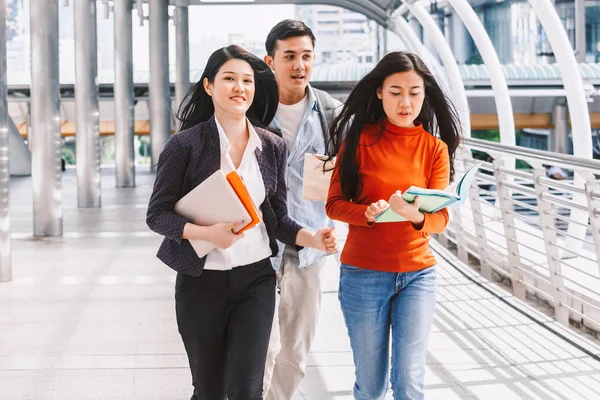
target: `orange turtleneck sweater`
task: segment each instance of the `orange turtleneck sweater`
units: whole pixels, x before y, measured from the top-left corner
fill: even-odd
[[[339,165],[335,166],[327,199],[326,210],[329,217],[349,224],[349,234],[341,256],[341,263],[367,269],[391,272],[407,272],[419,270],[435,265],[436,261],[428,245],[431,233],[440,233],[445,229],[449,218],[447,208],[431,214],[425,213],[425,219],[421,229],[417,230],[411,222],[378,223],[368,226],[365,214],[368,205],[382,199],[387,201],[396,190],[406,191],[412,184],[423,188],[444,189],[449,185],[449,157],[446,144],[423,129],[421,125],[411,128],[402,128],[387,122],[365,126],[361,134],[356,157],[362,189],[358,194],[356,201],[350,202],[343,195],[339,179]]]

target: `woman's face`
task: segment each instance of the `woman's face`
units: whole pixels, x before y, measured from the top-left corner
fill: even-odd
[[[377,89],[377,97],[382,100],[383,108],[388,120],[395,125],[401,127],[414,127],[414,121],[420,113],[423,105],[425,93],[424,81],[419,74],[412,70],[411,71],[401,72],[390,75],[386,77],[381,87]]]
[[[215,113],[224,113],[236,116],[244,116],[251,105],[254,97],[255,90],[253,69],[248,62],[238,59],[231,59],[224,63],[216,74],[212,83],[205,78],[203,83],[206,91],[212,98],[215,109]]]

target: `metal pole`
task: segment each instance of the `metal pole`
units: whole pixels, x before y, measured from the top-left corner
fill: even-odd
[[[75,67],[76,82],[75,86],[76,112],[76,150],[78,207],[101,207],[100,156],[99,105],[97,78],[97,41],[96,18],[96,2],[88,0],[74,1]]]
[[[387,55],[388,51],[388,31],[387,27],[382,27],[383,35],[383,54],[384,56]]]
[[[168,48],[168,0],[149,0],[149,27],[150,49],[150,71],[149,94],[150,116],[151,164],[151,170],[154,171],[160,154],[170,136],[171,131],[170,110],[170,94]]]
[[[62,202],[61,157],[60,106],[59,75],[59,33],[58,0],[35,1],[30,7],[31,77],[30,95],[31,101],[31,129],[32,169],[34,236],[62,236]]]
[[[114,3],[114,21],[115,71],[114,94],[115,132],[115,152],[116,184],[117,188],[130,187],[135,187],[134,142],[134,103],[133,70],[132,27],[132,0],[122,0]]]
[[[585,0],[575,0],[575,41],[576,57],[578,62],[583,63],[585,62],[586,50],[586,9]]]
[[[377,61],[381,60],[383,56],[382,45],[382,26],[378,24],[376,26],[376,49]]]
[[[189,51],[189,23],[188,0],[182,0],[177,3],[175,18],[176,18],[176,83],[175,87],[176,95],[176,111],[180,107],[186,94],[189,90],[190,84]]]
[[[568,137],[569,129],[567,104],[565,99],[557,99],[552,114],[554,128],[551,132],[550,141],[548,148],[549,151],[556,152],[564,154],[568,154]]]
[[[550,194],[550,187],[541,183],[539,178],[547,176],[544,168],[536,168],[533,172],[535,190],[543,236],[546,251],[548,271],[552,289],[551,295],[553,299],[555,319],[565,326],[569,327],[569,310],[561,306],[567,303],[567,299],[564,293],[564,284],[562,266],[560,262],[560,258],[559,249],[552,243],[557,243],[557,235],[555,231],[549,228],[554,227],[554,218],[552,215],[552,206],[551,202],[544,198],[544,194]]]
[[[522,264],[519,249],[517,232],[515,228],[514,215],[512,214],[511,191],[503,185],[512,181],[506,174],[500,171],[506,165],[503,159],[497,159],[493,161],[494,169],[494,173],[496,180],[496,186],[498,195],[497,200],[501,211],[502,221],[506,243],[506,247],[508,254],[508,271],[510,272],[514,296],[521,300],[525,300],[526,296],[526,288],[523,283],[523,273],[519,268]]]
[[[6,70],[7,66],[6,59],[6,4],[5,0],[0,0],[0,282],[10,281],[12,277],[11,252],[10,222],[9,205],[9,180],[10,176],[9,171],[9,120],[7,98],[7,77]]]

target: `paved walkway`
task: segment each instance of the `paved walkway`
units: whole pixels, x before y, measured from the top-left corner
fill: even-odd
[[[0,400],[102,400],[187,400],[190,395],[190,378],[182,345],[175,326],[173,291],[174,274],[154,257],[160,239],[145,227],[145,208],[151,188],[152,174],[139,171],[137,188],[115,190],[113,171],[103,171],[103,209],[76,209],[75,175],[73,170],[64,173],[64,237],[40,240],[32,239],[31,182],[29,178],[13,179],[11,197],[13,232],[13,282],[0,284]],[[448,252],[439,252],[439,300],[430,345],[426,383],[426,399],[600,399],[600,350],[558,326],[550,319],[523,305],[466,268],[452,266],[457,263]],[[325,286],[322,315],[306,378],[294,400],[352,399],[353,369],[348,339],[337,299],[337,268],[333,264],[324,272]]]

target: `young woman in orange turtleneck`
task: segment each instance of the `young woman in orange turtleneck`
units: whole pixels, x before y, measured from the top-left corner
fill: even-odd
[[[427,344],[434,313],[436,293],[436,260],[429,247],[430,234],[442,232],[448,223],[448,211],[444,209],[431,214],[420,212],[418,198],[411,204],[404,201],[400,194],[412,185],[435,189],[445,189],[454,175],[453,160],[460,136],[460,125],[454,106],[443,93],[432,74],[418,56],[405,52],[394,52],[385,56],[371,72],[362,79],[351,93],[339,117],[335,119],[329,132],[332,142],[330,158],[338,154],[325,209],[329,217],[349,224],[349,234],[341,256],[339,298],[350,338],[355,364],[356,382],[354,388],[354,399],[383,400],[390,380],[395,399],[422,399]],[[409,221],[392,223],[375,223],[375,216],[388,207]],[[390,338],[391,342],[391,373],[390,368]]]

